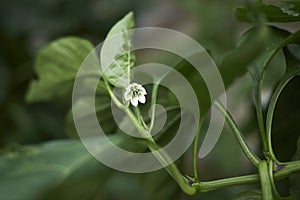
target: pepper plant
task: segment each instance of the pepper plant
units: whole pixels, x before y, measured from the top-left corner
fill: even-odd
[[[253,27],[243,33],[235,49],[227,53],[222,61],[218,66],[224,82],[225,88],[229,88],[237,79],[246,73],[250,73],[253,80],[253,93],[256,111],[257,131],[257,138],[261,143],[261,153],[257,154],[250,147],[241,129],[225,106],[216,99],[211,99],[196,89],[202,86],[201,80],[186,75],[191,73],[190,64],[183,62],[174,68],[185,75],[197,93],[198,101],[207,102],[200,105],[202,111],[192,149],[192,168],[193,174],[187,174],[180,169],[180,161],[165,165],[170,159],[168,153],[156,151],[169,140],[179,123],[178,112],[178,104],[170,92],[160,86],[160,81],[147,85],[133,82],[131,72],[136,64],[136,57],[131,49],[131,35],[125,34],[120,42],[124,49],[111,49],[105,48],[105,40],[100,56],[113,55],[115,62],[108,66],[108,71],[102,74],[88,74],[82,78],[87,85],[90,78],[98,78],[95,102],[95,108],[99,117],[99,123],[104,124],[103,128],[112,142],[122,147],[142,151],[150,151],[165,168],[165,172],[161,176],[168,176],[174,180],[184,193],[191,195],[220,189],[231,186],[259,184],[260,189],[246,191],[236,196],[235,199],[300,199],[299,187],[300,183],[299,173],[300,169],[300,144],[298,139],[298,148],[294,154],[293,160],[283,161],[277,158],[274,148],[272,137],[274,130],[273,120],[278,100],[290,81],[296,80],[300,73],[299,57],[300,31],[290,32],[270,24],[272,22],[292,22],[300,20],[300,4],[296,1],[286,1],[273,4],[264,4],[261,0],[236,10],[238,20],[251,23]],[[112,170],[98,163],[84,148],[78,138],[70,109],[66,122],[66,129],[69,135],[70,139],[61,140],[33,146],[20,147],[3,151],[0,158],[0,170],[9,172],[5,174],[1,173],[0,188],[0,199],[48,199],[59,198],[87,199],[91,198],[100,199],[95,188],[86,186],[90,184],[95,185],[101,181],[107,180]],[[54,41],[42,49],[37,56],[35,66],[38,79],[31,82],[26,98],[28,102],[48,101],[63,98],[70,96],[75,79],[80,66],[89,53],[93,51],[94,47],[90,42],[82,38],[74,37],[66,37]],[[198,173],[198,164],[199,139],[203,125],[211,107],[216,108],[224,117],[243,152],[257,170],[254,174],[233,177],[209,181],[202,181]],[[272,91],[267,107],[262,106],[262,92],[265,78],[271,70],[269,64],[278,51],[285,62],[285,72]],[[131,124],[143,138],[133,139],[125,135],[112,120],[111,103],[119,109],[124,112],[130,120]],[[166,106],[169,117],[166,122],[165,126],[156,137],[150,134],[156,121],[157,114],[154,109],[150,110],[150,117],[146,117],[147,108],[157,102]],[[118,33],[124,33],[134,28],[134,22],[133,13],[129,13],[114,26],[108,34],[107,39]],[[277,189],[276,182],[289,177],[291,182],[290,187],[291,195],[283,197]],[[65,192],[63,188],[70,188],[83,191],[77,196],[72,196],[72,192]],[[107,147],[105,143],[99,141],[98,152],[105,152]],[[117,96],[114,92],[115,87],[121,89],[123,96]],[[11,187],[19,188],[17,194],[5,189]],[[81,184],[88,177],[93,177],[92,182]],[[36,191],[30,191],[25,188],[35,186]],[[77,184],[72,185],[67,181],[71,179]],[[88,115],[92,113],[83,113],[82,120]],[[285,137],[289,137],[289,133],[285,133]]]

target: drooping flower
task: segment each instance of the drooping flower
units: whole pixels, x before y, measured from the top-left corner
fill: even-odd
[[[130,101],[132,105],[136,107],[138,104],[138,102],[143,103],[147,102],[145,96],[147,93],[145,89],[142,85],[135,83],[130,83],[126,88],[124,95],[124,97],[126,101]]]

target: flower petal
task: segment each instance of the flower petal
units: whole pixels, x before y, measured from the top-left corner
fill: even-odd
[[[125,91],[124,96],[125,100],[128,101],[132,98],[132,96],[131,91]]]
[[[129,85],[128,85],[125,90],[127,92],[131,91],[131,88],[133,88]]]
[[[138,97],[133,97],[131,100],[131,104],[136,107],[137,107],[138,103]]]
[[[139,94],[138,99],[141,103],[145,103],[146,101],[146,99],[144,95],[140,95]]]
[[[146,95],[147,93],[144,87],[140,87],[142,88],[139,88],[140,92],[142,95]]]

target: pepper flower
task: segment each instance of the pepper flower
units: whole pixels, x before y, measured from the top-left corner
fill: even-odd
[[[133,106],[137,107],[138,103],[138,102],[143,103],[147,102],[145,96],[147,93],[145,89],[142,85],[136,83],[132,83],[128,85],[125,90],[124,97],[126,101],[130,101]]]

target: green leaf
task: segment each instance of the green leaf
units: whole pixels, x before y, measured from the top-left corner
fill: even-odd
[[[260,190],[251,190],[249,191],[243,192],[238,195],[234,198],[232,199],[235,200],[260,200],[262,199],[261,195],[262,195]]]
[[[57,141],[34,146],[19,147],[2,153],[0,160],[0,199],[37,199],[45,193],[49,187],[53,187],[61,182],[85,162],[93,158],[87,153],[87,152],[79,141]]]
[[[268,64],[273,57],[280,49],[289,44],[295,42],[299,42],[300,36],[300,31],[294,32],[296,33],[291,34],[287,31],[277,28],[273,27],[269,27],[269,33],[267,38],[264,39],[266,39],[264,48],[257,57],[250,62],[247,66],[248,70],[252,77],[254,81],[255,87],[257,87],[260,83],[260,81],[262,85],[263,72],[264,73]],[[251,29],[242,36],[241,40],[243,41],[245,40],[253,34],[254,30],[252,29]]]
[[[74,200],[89,199],[97,199],[97,196],[102,195],[104,192],[102,188],[106,185],[110,178],[112,174],[112,170],[107,167],[103,165],[96,159],[91,159],[82,165],[62,182],[54,187],[48,188],[47,192],[43,195],[42,199],[45,200],[54,200],[52,199],[61,200],[70,199]],[[83,184],[87,182],[89,184]]]
[[[75,102],[75,103],[66,116],[65,121],[65,130],[67,135],[72,138],[78,138],[78,137],[74,122],[72,110],[73,109],[77,110],[77,113],[81,113],[80,114],[77,119],[81,121],[82,123],[87,125],[87,129],[91,129],[95,128],[95,132],[97,129],[97,127],[92,127],[91,123],[89,123],[90,119],[90,117],[95,114],[84,109],[86,108],[86,106],[90,101],[89,97],[83,97],[79,99]],[[111,103],[110,99],[108,95],[97,95],[95,99],[95,110],[98,117],[99,125],[100,123],[101,127],[105,133],[109,133],[113,132],[116,128],[116,124],[113,121],[111,110]]]
[[[224,84],[225,88],[227,88],[238,78],[246,73],[246,66],[259,55],[264,50],[266,45],[266,41],[269,35],[268,27],[261,25],[258,27],[246,32],[241,38],[237,47],[228,53],[224,58],[219,68]],[[176,70],[178,71],[187,78],[194,90],[198,98],[200,109],[202,113],[206,113],[210,109],[212,99],[211,98],[208,90],[206,84],[201,76],[197,72],[191,64],[184,60],[176,65]],[[203,60],[205,60],[206,55],[203,53]]]
[[[180,194],[180,190],[179,187],[173,179],[165,170],[166,169],[162,169],[157,171],[146,174],[142,174],[138,176],[139,183],[143,188],[147,188],[145,190],[146,196],[148,197],[147,199],[163,200],[170,199],[178,199],[175,197]]]
[[[112,85],[120,87],[126,87],[130,83],[131,79],[131,69],[135,63],[135,56],[132,50],[133,48],[131,42],[133,34],[133,30],[130,30],[134,28],[134,22],[133,13],[131,12],[128,14],[115,25],[112,28],[109,32],[104,42],[102,47],[100,56],[101,60],[101,64],[104,76]]]
[[[74,37],[67,37],[54,41],[47,46],[42,49],[37,56],[35,64],[35,70],[39,79],[31,81],[29,88],[27,92],[26,100],[29,102],[44,101],[64,96],[71,93],[76,74],[80,66],[86,57],[94,48],[92,44],[88,41],[80,38]],[[97,65],[96,59],[96,54],[94,54],[91,60]],[[87,72],[85,73],[88,75],[95,76],[97,75]]]
[[[26,200],[45,199],[44,196],[50,191],[60,187],[69,177],[74,175],[80,169],[95,160],[86,150],[80,141],[76,140],[59,140],[37,145],[20,147],[8,149],[1,151],[0,158],[0,199],[19,200],[19,199]],[[102,176],[99,177],[100,179],[107,174],[107,170],[102,165],[92,164],[95,166],[92,170],[104,170]],[[111,141],[120,144],[124,142],[123,137],[117,136],[119,137],[114,136],[110,137]],[[105,151],[109,147],[99,139],[99,152]]]
[[[258,9],[258,10],[264,14],[269,22],[278,22],[282,23],[287,22],[293,22],[300,21],[300,1],[287,0],[285,1],[270,1],[270,3],[263,3],[263,1],[256,1],[255,5]],[[248,22],[252,22],[251,15],[252,10],[247,7],[243,8],[237,8],[236,13],[236,17],[241,21]]]
[[[272,37],[272,31],[270,31],[268,27],[264,25],[261,25],[256,28],[253,28],[243,34],[238,44],[237,48],[228,53],[223,60],[221,65],[220,70],[225,86],[228,87],[234,80],[242,75],[246,72],[246,66],[252,63],[259,55],[263,55],[266,48],[269,44],[268,38]]]
[[[265,46],[265,42],[268,35],[268,30],[266,26],[261,26],[260,28],[254,29],[250,32],[246,32],[240,40],[239,45],[225,56],[219,68],[225,88],[225,89],[229,87],[235,80],[243,75],[247,72],[246,66],[260,54],[263,50]],[[181,73],[189,82],[193,88],[197,96],[200,109],[202,113],[206,113],[209,109],[211,105],[211,102],[216,99],[211,99],[207,86],[204,80],[194,67],[190,63],[185,60],[181,60],[174,68]],[[207,55],[203,54],[203,60],[206,61],[206,56]]]
[[[276,52],[286,45],[287,38],[289,37],[290,33],[284,30],[273,27],[269,27],[269,36],[266,40],[266,45],[264,49],[260,54],[260,55],[253,60],[248,66],[248,70],[252,77],[256,86],[258,85],[262,78],[262,75],[272,57],[276,54]]]

